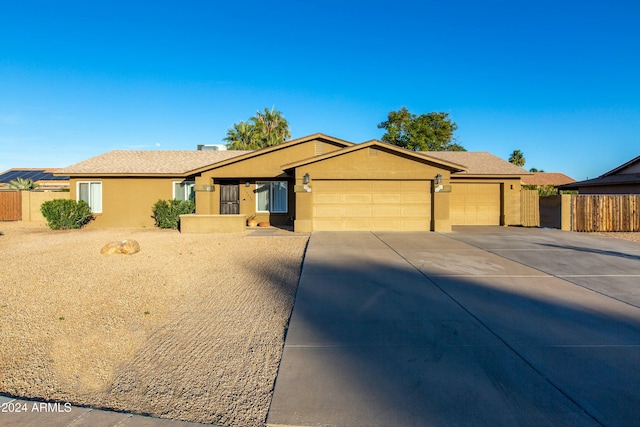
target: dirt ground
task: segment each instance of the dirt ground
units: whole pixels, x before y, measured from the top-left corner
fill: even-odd
[[[281,356],[286,326],[292,309],[307,236],[253,237],[250,233],[234,234],[184,235],[175,231],[131,229],[52,231],[42,225],[0,222],[0,393],[120,410],[182,420],[236,426],[259,426],[264,425]],[[136,239],[142,250],[135,255],[100,255],[100,249],[111,240]]]

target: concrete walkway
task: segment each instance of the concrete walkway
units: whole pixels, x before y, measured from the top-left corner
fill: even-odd
[[[554,230],[484,227],[455,229],[453,233],[314,233],[310,239],[268,420],[271,426],[443,426],[458,425],[481,426],[621,426],[638,425],[640,406],[640,244]]]

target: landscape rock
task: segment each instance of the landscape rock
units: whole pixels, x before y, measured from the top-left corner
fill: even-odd
[[[106,244],[101,250],[101,254],[111,255],[114,254],[122,254],[129,255],[134,254],[140,251],[140,247],[139,243],[135,240],[127,240],[129,239],[121,241],[113,241]]]
[[[117,241],[113,241],[108,243],[102,248],[100,253],[103,254],[109,255],[116,254],[121,254],[120,247],[121,242]]]
[[[125,240],[123,241],[122,241],[119,248],[121,253],[127,255],[135,254],[136,253],[140,251],[140,247],[139,243],[135,240]]]

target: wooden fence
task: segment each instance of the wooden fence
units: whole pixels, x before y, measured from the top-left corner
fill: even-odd
[[[22,218],[22,200],[20,191],[0,191],[0,221],[20,221]]]
[[[533,190],[521,189],[521,224],[526,227],[540,227],[539,193],[537,189]]]
[[[603,231],[635,232],[640,231],[640,195],[574,195],[571,199],[571,230],[576,231],[592,232]]]

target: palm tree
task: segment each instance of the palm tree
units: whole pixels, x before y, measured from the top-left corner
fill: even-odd
[[[6,187],[17,190],[31,190],[35,189],[39,187],[39,185],[29,178],[25,179],[19,177],[15,180],[13,180],[8,183]]]
[[[257,111],[256,116],[251,118],[253,122],[260,139],[261,147],[277,145],[287,140],[291,136],[287,120],[283,117],[281,112],[272,107],[271,111],[265,108],[263,112]]]
[[[255,126],[247,122],[241,121],[238,123],[234,124],[232,128],[228,130],[227,135],[223,140],[227,142],[226,147],[231,150],[255,150],[261,148],[258,139],[258,135]]]
[[[525,159],[523,153],[519,150],[514,150],[509,159],[509,162],[516,165],[522,168],[525,164]]]

